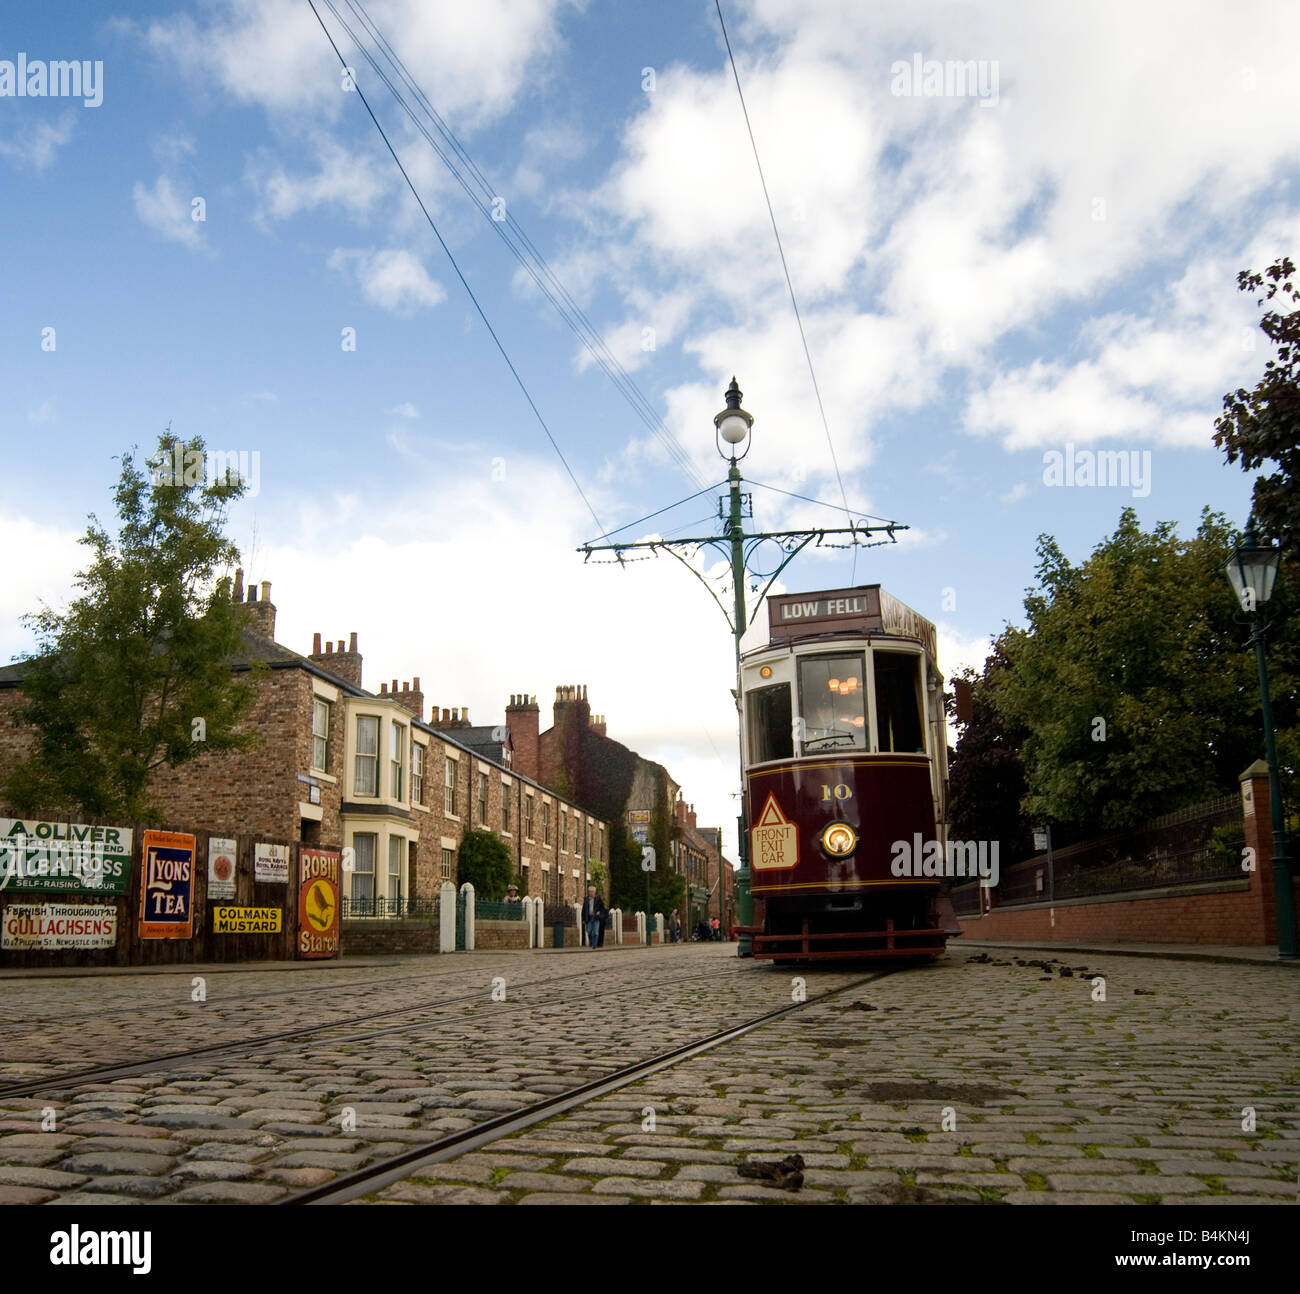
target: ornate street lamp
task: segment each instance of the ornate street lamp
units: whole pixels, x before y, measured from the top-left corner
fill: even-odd
[[[1270,624],[1263,619],[1262,610],[1272,596],[1280,563],[1281,552],[1277,547],[1261,543],[1252,512],[1243,538],[1226,565],[1225,573],[1243,610],[1251,616],[1251,640],[1255,649],[1259,678],[1267,762],[1270,786],[1271,818],[1274,849],[1273,863],[1278,940],[1278,960],[1289,961],[1300,958],[1297,946],[1297,923],[1291,864],[1286,845],[1284,816],[1276,754],[1265,650],[1265,633]]]

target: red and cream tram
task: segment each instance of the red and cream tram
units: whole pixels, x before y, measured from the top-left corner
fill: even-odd
[[[944,948],[950,904],[940,905],[940,880],[909,866],[915,846],[933,840],[944,850],[947,762],[942,677],[937,669],[935,625],[875,585],[769,598],[767,642],[744,650],[741,659],[742,735],[754,918],[753,956],[780,961],[855,957],[936,958]],[[762,633],[756,623],[746,641]]]

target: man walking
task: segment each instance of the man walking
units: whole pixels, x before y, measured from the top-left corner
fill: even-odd
[[[590,948],[599,948],[603,924],[607,916],[607,908],[594,885],[588,887],[582,910],[582,918],[587,935],[587,943]]]

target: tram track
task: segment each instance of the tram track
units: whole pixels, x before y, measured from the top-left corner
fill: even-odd
[[[839,995],[895,974],[907,967],[889,967],[801,1001],[785,1004],[768,1012],[632,1064],[614,1072],[537,1101],[520,1110],[487,1119],[468,1128],[410,1148],[321,1185],[278,1200],[280,1206],[347,1203],[409,1177],[424,1169],[477,1149],[598,1098],[631,1085],[658,1072],[730,1042],[787,1015],[827,1001]]]
[[[317,1034],[321,1043],[344,1045],[439,1024],[450,1019],[445,1009],[485,1000],[483,987],[470,992],[418,1003],[403,1005],[252,1038],[223,1041],[145,1059],[108,1064],[81,1071],[50,1074],[0,1088],[0,1101],[37,1095],[50,1096],[92,1085],[180,1067],[195,1060],[212,1060],[228,1054],[262,1050],[275,1044],[293,1044]],[[747,972],[743,969],[721,973],[715,969],[652,984],[624,985],[584,996],[585,1001],[640,992],[659,991],[666,987],[704,979],[717,983],[719,979],[735,979]],[[338,1030],[397,1015],[432,1009],[436,1014],[389,1027],[336,1037]],[[519,991],[547,988],[551,985],[584,979],[597,972],[593,965],[575,973],[526,982]],[[515,998],[507,1001],[489,1003],[495,1013],[536,1009],[546,1004]]]

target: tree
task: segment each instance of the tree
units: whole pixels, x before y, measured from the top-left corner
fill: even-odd
[[[261,739],[238,728],[256,697],[256,672],[236,681],[230,662],[241,647],[248,610],[232,600],[229,577],[219,573],[238,563],[238,550],[223,534],[227,504],[244,493],[243,482],[230,474],[206,483],[204,441],[179,442],[169,431],[160,436],[156,464],[184,463],[181,476],[158,466],[148,481],[127,452],[113,497],[120,525],[115,539],[92,516],[82,541],[94,556],[76,578],[79,595],[64,614],[47,607],[23,619],[35,629],[41,650],[26,659],[17,719],[35,730],[31,753],[11,770],[0,793],[16,811],[76,809],[88,815],[158,820],[148,795],[150,778],[159,767],[177,767],[201,755],[243,749]]]
[[[1260,529],[1294,555],[1300,542],[1300,414],[1300,307],[1284,313],[1272,308],[1263,314],[1259,327],[1276,347],[1276,358],[1266,361],[1263,375],[1250,393],[1241,388],[1224,396],[1224,413],[1216,421],[1215,442],[1230,464],[1240,462],[1243,471],[1255,471],[1271,461],[1280,469],[1255,481],[1253,497],[1254,511]],[[1276,299],[1279,293],[1295,306],[1300,306],[1300,295],[1292,280],[1296,266],[1285,256],[1274,262],[1263,274],[1241,271],[1237,279],[1241,291],[1265,293],[1256,302],[1261,306]]]
[[[1124,509],[1117,530],[1079,567],[1072,566],[1049,536],[1039,537],[1038,588],[1026,595],[1027,629],[1009,629],[1001,639],[1008,664],[990,680],[993,702],[1006,725],[1027,729],[1023,752],[1028,790],[1023,807],[1033,816],[1105,830],[1123,828],[1215,795],[1236,792],[1238,773],[1259,755],[1259,702],[1251,658],[1242,648],[1243,628],[1222,571],[1235,539],[1224,518],[1205,509],[1195,540],[1179,541],[1170,522],[1144,534],[1132,509]]]
[[[955,756],[950,765],[949,834],[953,839],[998,841],[1004,864],[1029,855],[1032,841],[1021,805],[1028,788],[1021,751],[1030,731],[1022,725],[1009,725],[995,706],[992,695],[996,678],[1010,667],[1002,637],[995,642],[980,674],[968,669],[962,674],[971,685],[971,719],[961,725]]]
[[[476,898],[498,901],[504,898],[508,887],[514,880],[512,857],[509,848],[498,836],[489,831],[474,830],[465,833],[461,842],[458,857],[458,878],[460,884],[473,883]]]

